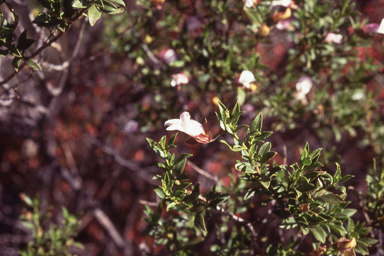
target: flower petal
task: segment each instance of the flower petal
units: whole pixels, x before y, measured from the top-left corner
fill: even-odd
[[[169,119],[171,120],[167,120],[164,124],[164,126],[180,125],[181,127],[181,123],[182,123],[180,119]]]
[[[194,120],[190,120],[185,127],[182,127],[185,129],[185,133],[192,137],[195,137],[201,134],[205,135],[205,132],[203,126],[198,122]]]

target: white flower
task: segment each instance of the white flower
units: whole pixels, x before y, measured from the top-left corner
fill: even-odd
[[[243,84],[244,87],[249,88],[250,88],[250,83],[255,82],[256,80],[252,72],[248,71],[249,70],[244,70],[241,74],[238,80],[239,83]]]
[[[352,96],[352,100],[357,101],[359,101],[365,98],[365,96],[362,90],[356,90]]]
[[[210,136],[206,134],[206,133],[202,125],[198,122],[194,120],[192,120],[190,115],[188,112],[184,112],[180,115],[180,119],[171,119],[165,122],[164,126],[170,126],[165,130],[170,131],[175,131],[175,130],[183,132],[195,139],[197,142],[205,144],[210,142],[211,140]]]
[[[307,76],[303,76],[299,78],[296,84],[296,88],[297,90],[305,95],[309,93],[311,89],[313,84],[311,78]]]
[[[376,32],[382,34],[384,34],[384,20],[383,18],[378,29]]]
[[[293,0],[275,0],[277,1],[272,1],[271,6],[272,7],[276,6],[280,6],[289,7],[291,5],[292,1]]]
[[[342,42],[343,36],[339,34],[332,33],[328,33],[325,39],[323,40],[326,42],[331,42],[339,44],[343,43]]]
[[[255,5],[254,4],[253,0],[245,0],[245,5],[247,8],[251,8]]]
[[[182,73],[178,73],[173,75],[173,79],[171,81],[171,86],[173,87],[183,84],[188,84],[189,80],[189,79],[186,75]]]
[[[171,49],[167,49],[169,50],[162,51],[160,54],[160,56],[168,65],[174,61],[178,60],[177,59],[176,53],[175,50]]]
[[[276,6],[280,6],[287,7],[294,9],[298,9],[298,7],[295,3],[294,1],[290,0],[277,0],[275,1],[271,1],[270,4],[271,2],[270,9],[271,9]]]
[[[295,101],[301,101],[303,105],[306,105],[307,103],[306,95],[310,92],[311,89],[313,84],[311,78],[307,76],[303,76],[299,78],[296,84],[296,89],[297,91],[295,95]]]

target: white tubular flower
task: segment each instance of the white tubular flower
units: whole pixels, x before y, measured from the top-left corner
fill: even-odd
[[[173,79],[171,81],[171,86],[173,87],[178,86],[184,84],[188,84],[189,80],[189,78],[183,73],[173,74]]]
[[[378,29],[376,32],[377,33],[384,34],[384,20],[383,18]]]
[[[332,42],[337,44],[341,44],[343,39],[343,36],[339,34],[332,33],[328,33],[325,39],[323,40],[326,42]]]
[[[180,119],[171,119],[165,122],[164,126],[170,126],[165,130],[170,131],[178,131],[183,132],[190,136],[198,142],[201,143],[205,144],[210,142],[211,141],[210,136],[207,135],[202,125],[198,122],[194,120],[192,120],[190,115],[188,112],[184,112],[180,115]]]
[[[239,83],[243,84],[243,86],[249,89],[251,83],[256,81],[255,77],[252,72],[248,71],[249,70],[244,70],[241,74],[238,80]]]
[[[300,101],[305,105],[308,103],[306,97],[306,96],[310,91],[312,87],[313,84],[311,78],[307,76],[304,76],[299,78],[296,84],[296,89],[297,91],[295,95],[295,99],[296,101]]]

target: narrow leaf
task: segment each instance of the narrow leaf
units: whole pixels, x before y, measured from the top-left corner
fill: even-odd
[[[41,71],[42,70],[40,66],[31,58],[28,58],[24,61],[26,61],[26,63],[29,67],[30,68],[33,70],[37,70]]]
[[[125,4],[123,0],[112,0],[112,1],[117,3],[123,6],[125,6]]]
[[[204,218],[202,214],[198,212],[195,217],[194,224],[196,228],[202,231],[203,231],[207,232],[205,224],[205,222]]]
[[[314,198],[323,202],[330,203],[344,203],[345,201],[339,196],[335,194],[328,194],[324,195]]]
[[[251,125],[251,130],[252,132],[256,131],[261,132],[262,128],[262,122],[263,120],[262,113],[260,112],[253,121]]]

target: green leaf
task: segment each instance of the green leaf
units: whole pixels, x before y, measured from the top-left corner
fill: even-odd
[[[230,195],[231,194],[225,193],[227,194],[219,194],[221,195],[217,198],[211,201],[209,204],[210,207],[214,207],[221,204],[225,202],[229,199]]]
[[[198,183],[194,188],[191,194],[186,197],[184,201],[184,203],[188,204],[191,203],[197,199],[200,195],[200,188],[199,190],[200,183]]]
[[[168,204],[166,208],[166,211],[168,211],[175,206],[176,206],[177,203],[176,202],[172,202]]]
[[[358,211],[356,209],[346,208],[348,209],[343,209],[342,215],[343,214],[350,218],[351,217]]]
[[[75,247],[80,248],[78,249],[84,250],[85,248],[83,244],[79,242],[74,242],[72,246]]]
[[[278,153],[274,152],[270,151],[272,152],[268,152],[264,154],[261,158],[259,162],[263,164],[264,163],[268,161],[274,157],[274,156]]]
[[[322,149],[323,148],[318,148],[320,149],[317,149],[312,152],[308,154],[308,157],[311,159],[313,159],[320,155],[320,153]]]
[[[261,132],[261,134],[254,137],[255,140],[263,140],[269,137],[273,132],[269,131],[263,131],[265,132]]]
[[[116,15],[120,14],[124,12],[124,8],[122,7],[120,8],[118,8],[113,11],[109,11],[108,14],[111,15]]]
[[[26,38],[27,32],[27,30],[24,30],[22,34],[21,32],[19,39],[18,40],[17,48],[20,50],[24,50],[29,48],[36,40],[28,39]]]
[[[329,194],[328,194],[320,196],[315,198],[317,200],[319,200],[323,202],[330,203],[345,203],[345,201],[339,196],[335,194],[331,194],[333,193]]]
[[[301,162],[302,166],[309,166],[312,162],[310,158],[308,157],[304,158]]]
[[[27,58],[26,60],[25,58],[26,63],[29,67],[30,68],[33,70],[37,70],[42,71],[41,67],[31,58]]]
[[[270,151],[271,147],[271,143],[269,142],[267,142],[265,143],[261,146],[258,154],[261,155],[261,156]]]
[[[66,207],[62,206],[62,211],[64,219],[67,219],[69,216],[68,209],[67,211]]]
[[[262,128],[262,124],[263,120],[262,113],[260,112],[253,121],[251,125],[251,131],[254,132],[256,131],[261,132]]]
[[[176,61],[172,61],[170,64],[171,67],[174,67],[179,68],[184,67],[185,63],[183,60],[174,60]]]
[[[243,88],[239,87],[237,89],[237,101],[239,105],[243,105],[246,99],[246,93]]]
[[[2,57],[8,54],[8,50],[0,50],[0,57]]]
[[[153,188],[156,194],[162,199],[164,199],[166,196],[164,192],[163,188],[160,187],[155,185],[152,185]]]
[[[307,142],[304,149],[303,150],[300,157],[300,161],[303,162],[306,157],[307,159],[308,154],[309,150],[308,152],[309,147],[308,142]]]
[[[37,24],[38,26],[49,27],[55,26],[60,24],[61,22],[61,20],[56,18],[56,17],[49,15],[51,14],[44,13],[40,13],[33,21],[33,23]]]
[[[331,230],[339,236],[345,236],[346,232],[347,233],[344,227],[343,226],[339,226],[333,223],[328,223],[327,225],[329,226]]]
[[[304,176],[300,177],[297,183],[296,188],[299,191],[303,193],[305,193],[316,189],[317,187],[313,184],[309,183],[309,182]]]
[[[169,140],[167,145],[168,147],[169,148],[175,145],[174,144],[174,143],[178,134],[177,131]]]
[[[253,187],[252,189],[249,189],[245,195],[244,198],[244,200],[248,200],[253,197],[256,193],[256,191]]]
[[[164,149],[166,148],[166,136],[162,136],[162,137],[159,142],[159,144],[163,150]]]
[[[123,6],[125,6],[125,4],[123,0],[111,0],[114,2],[119,4]]]
[[[233,125],[237,125],[239,118],[242,113],[245,113],[242,111],[240,111],[240,107],[239,103],[236,103],[234,107],[232,112],[231,117],[230,123]]]
[[[322,243],[325,243],[327,235],[327,234],[321,226],[322,225],[317,225],[309,229],[311,230],[313,235],[316,239]]]
[[[207,232],[205,224],[205,221],[203,215],[201,213],[197,212],[195,216],[194,224],[197,229],[203,231]]]
[[[100,19],[101,15],[101,14],[95,5],[92,5],[88,10],[88,15],[89,21],[91,26],[94,26],[97,20]]]
[[[347,181],[351,178],[355,176],[353,175],[346,175],[340,179],[339,182],[343,182]]]
[[[300,227],[303,233],[303,235],[307,235],[309,232],[309,228],[306,226],[300,225]]]
[[[267,181],[261,181],[260,179],[260,184],[267,189],[269,188],[271,182],[269,180]]]
[[[359,244],[357,244],[355,248],[355,250],[356,252],[361,254],[364,255],[369,255],[369,252],[366,246]]]
[[[77,8],[87,8],[89,4],[88,3],[84,5],[81,1],[77,0],[72,4],[72,7]]]
[[[174,169],[176,174],[180,175],[184,170],[187,161],[188,160],[186,159],[194,155],[186,153],[185,153],[183,153],[179,155],[175,161],[175,169]]]
[[[295,228],[297,225],[297,223],[294,217],[288,217],[287,219],[283,220],[279,226],[281,228],[288,229]]]
[[[21,58],[22,56],[22,55],[19,50],[19,49],[16,48],[16,46],[12,45],[13,46],[9,49],[11,54],[16,57],[17,57]]]
[[[15,57],[14,59],[13,57],[12,64],[14,68],[18,73],[19,69],[19,68],[22,58]]]
[[[220,142],[226,145],[229,149],[233,151],[232,147],[224,140],[220,140]]]
[[[22,223],[21,221],[22,225],[28,229],[33,230],[35,229],[35,225],[32,223],[28,221],[22,221]]]

